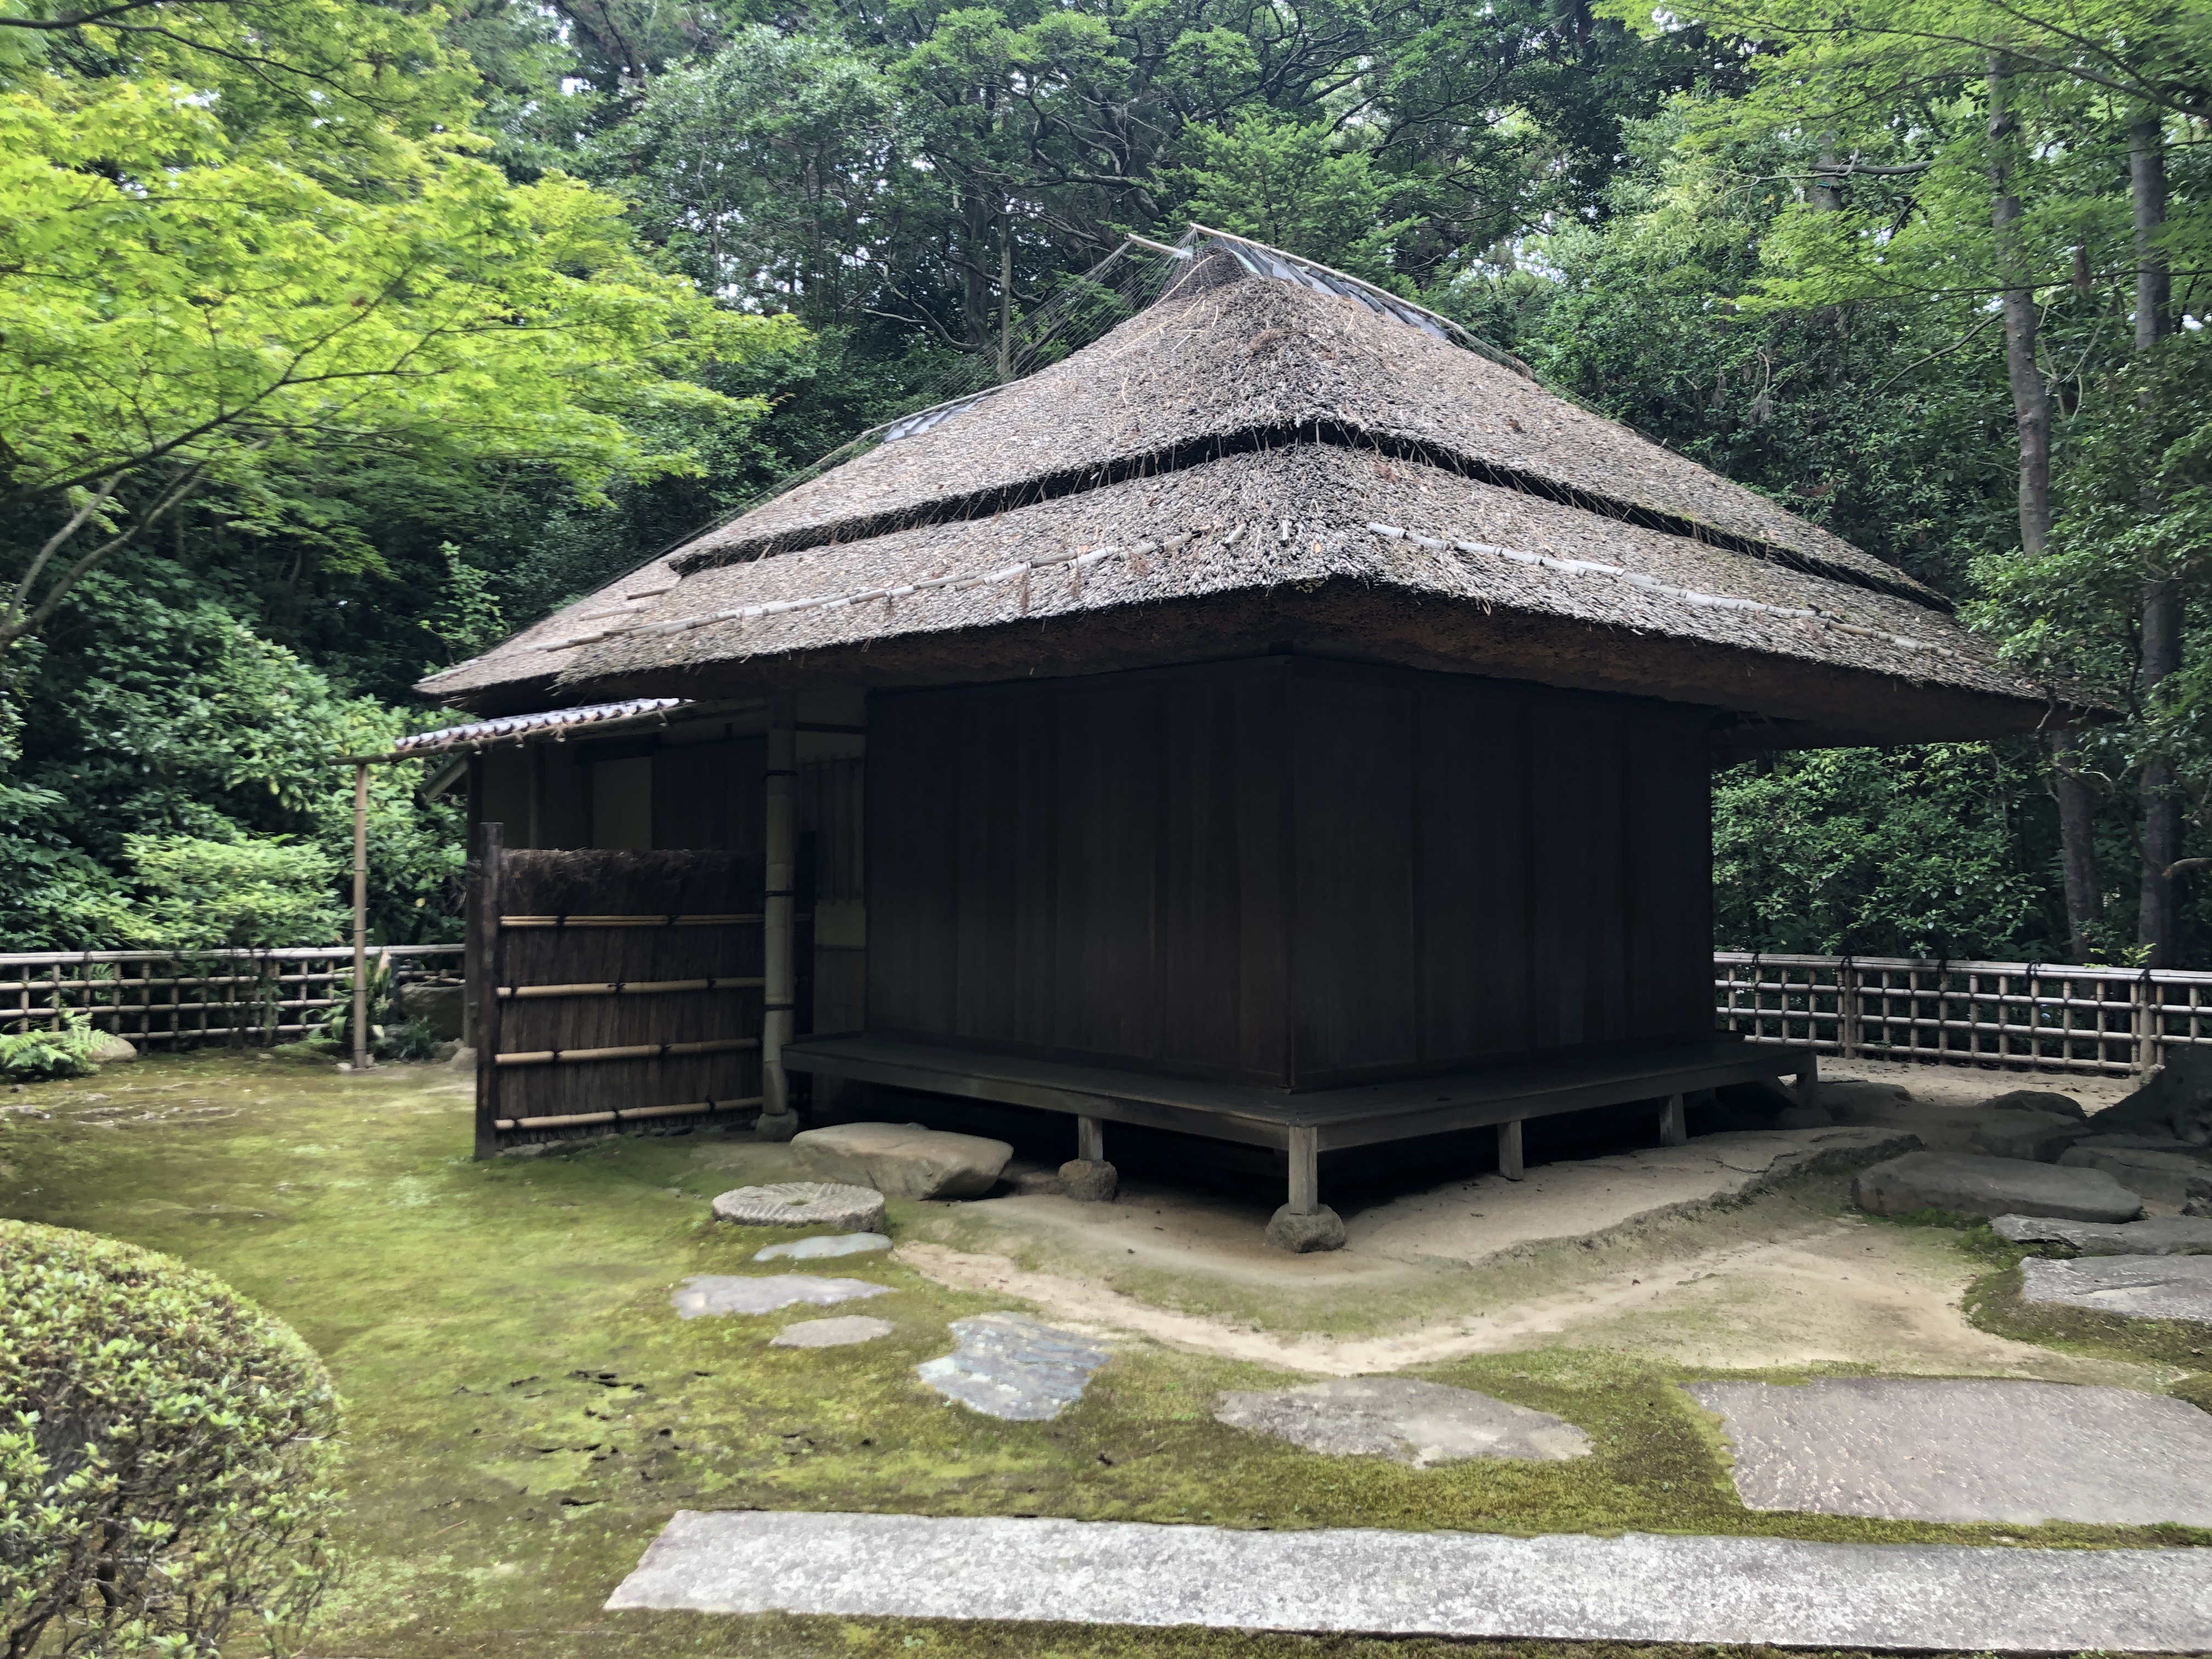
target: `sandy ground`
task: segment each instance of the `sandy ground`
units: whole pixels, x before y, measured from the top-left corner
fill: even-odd
[[[1407,1261],[1441,1260],[1474,1263],[1520,1246],[1551,1240],[1602,1235],[1656,1213],[1719,1202],[1817,1164],[1857,1166],[1907,1149],[1893,1130],[1844,1127],[1820,1130],[1720,1133],[1696,1138],[1683,1146],[1638,1150],[1600,1158],[1532,1167],[1520,1182],[1492,1174],[1447,1184],[1368,1208],[1347,1219],[1347,1253]]]
[[[1906,1231],[1835,1218],[1784,1237],[1729,1244],[1635,1271],[1613,1271],[1574,1286],[1492,1310],[1444,1313],[1412,1330],[1343,1338],[1279,1330],[1161,1307],[1076,1273],[1025,1269],[1006,1255],[915,1242],[899,1247],[897,1259],[946,1286],[1021,1297],[1054,1317],[1093,1332],[1137,1334],[1170,1346],[1324,1376],[1369,1374],[1553,1343],[1617,1349],[1721,1371],[1832,1364],[1867,1365],[1893,1375],[1980,1375],[2154,1388],[2171,1377],[2155,1368],[2080,1358],[1996,1337],[1969,1324],[1960,1303],[1974,1269],[1952,1248]]]
[[[1323,1375],[1358,1375],[1543,1344],[1612,1347],[1715,1370],[1861,1364],[1893,1374],[1978,1375],[2155,1387],[2164,1376],[2152,1368],[2079,1358],[1989,1335],[1967,1322],[1960,1300],[1978,1269],[1946,1231],[1871,1224],[1848,1210],[1849,1170],[1905,1148],[1894,1125],[1700,1136],[1681,1148],[1654,1148],[1530,1168],[1523,1182],[1486,1174],[1388,1198],[1346,1217],[1348,1245],[1340,1252],[1292,1257],[1263,1243],[1264,1209],[1171,1189],[1137,1187],[1103,1206],[1036,1194],[943,1206],[945,1219],[901,1247],[898,1256],[939,1283],[1022,1297],[1058,1317],[1101,1331],[1139,1334],[1167,1345]],[[2056,1090],[2098,1111],[2132,1091],[2133,1079],[2060,1078],[1867,1061],[1826,1068],[1827,1079],[1903,1085],[1917,1102],[1945,1116],[2021,1087]]]

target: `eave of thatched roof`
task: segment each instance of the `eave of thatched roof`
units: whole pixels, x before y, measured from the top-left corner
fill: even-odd
[[[927,525],[862,542],[698,569],[649,604],[626,630],[557,649],[563,695],[727,695],[783,683],[917,684],[1125,667],[1285,647],[1705,703],[1803,732],[1870,741],[1991,735],[2079,714],[2085,700],[2029,683],[1945,615],[1904,599],[1473,480],[1443,468],[1307,444],[1264,455],[1238,456],[1021,508],[991,520]]]

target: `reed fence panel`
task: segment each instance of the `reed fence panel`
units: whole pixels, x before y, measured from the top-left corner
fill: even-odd
[[[308,1036],[328,1011],[349,1000],[353,969],[350,945],[261,951],[212,951],[183,954],[115,951],[0,953],[0,1033],[58,1029],[70,1015],[82,1016],[93,1027],[146,1046],[188,1047],[215,1040],[272,1042]],[[393,985],[458,977],[464,947],[459,945],[372,946],[371,955],[390,960]]]
[[[2061,964],[1717,952],[1714,960],[1717,1018],[1721,1028],[1754,1041],[1807,1047],[1842,1058],[1980,1065],[2078,1073],[2135,1073],[2159,1066],[2173,1050],[2212,1042],[2212,972]]]
[[[479,849],[473,878],[477,918],[478,1126],[479,1151],[592,1133],[636,1121],[668,1127],[757,1114],[761,1103],[760,1053],[763,972],[761,862],[756,856],[728,853],[506,850],[490,836]]]

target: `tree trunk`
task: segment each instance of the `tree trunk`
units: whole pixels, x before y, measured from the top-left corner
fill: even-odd
[[[2033,276],[2020,243],[2017,224],[2025,211],[2015,189],[2021,135],[2009,106],[2011,64],[2006,53],[1995,51],[1987,58],[1989,165],[1993,240],[2003,286],[2001,295],[2008,372],[2015,413],[2019,452],[2018,517],[2023,551],[2036,559],[2048,551],[2051,526],[2050,399],[2037,362],[2037,329]],[[2094,847],[2093,796],[2080,771],[2070,733],[2056,732],[2048,739],[2052,784],[2059,811],[2063,880],[2071,954],[2075,961],[2087,961],[2097,947],[2096,929],[2102,918],[2102,892]]]
[[[2008,106],[2009,60],[1999,52],[1988,59],[1990,165],[1994,240],[2003,288],[2001,295],[2008,375],[2014,408],[2019,445],[2019,520],[2024,552],[2037,558],[2047,552],[2051,521],[2050,488],[2051,425],[2049,397],[2037,364],[2037,331],[2033,274],[2020,246],[2016,225],[2025,211],[2015,191],[2020,133]]]
[[[2166,214],[2167,191],[2163,149],[2163,120],[2157,112],[2140,112],[2130,127],[2131,198],[2136,256],[2135,344],[2139,352],[2154,346],[2172,328],[2169,273],[2155,243]],[[2137,938],[2148,967],[2172,966],[2178,923],[2176,884],[2168,871],[2182,856],[2183,811],[2171,764],[2160,757],[2146,763],[2141,778],[2142,872]],[[2142,599],[2141,690],[2146,715],[2154,714],[2164,702],[2163,682],[2180,666],[2183,605],[2179,577],[2155,568],[2146,572]],[[2155,514],[2163,507],[2153,487],[2144,485],[2144,510]]]

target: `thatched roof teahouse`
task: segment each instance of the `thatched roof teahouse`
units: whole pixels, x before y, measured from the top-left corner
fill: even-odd
[[[1517,1176],[1522,1119],[1649,1099],[1676,1136],[1686,1091],[1810,1068],[1810,1057],[1716,1038],[1711,1007],[1709,765],[1753,748],[1987,738],[2083,718],[2081,699],[2023,678],[1921,583],[1764,498],[1551,393],[1413,308],[1274,252],[1222,238],[1203,246],[1158,301],[1087,349],[1024,380],[895,426],[876,444],[422,688],[480,714],[673,698],[661,737],[595,745],[571,726],[562,767],[524,739],[478,762],[474,810],[531,845],[753,850],[767,860],[769,1015],[762,1090],[781,1122],[781,1069],[1074,1115],[1088,1157],[1114,1121],[1201,1133],[1286,1153],[1291,1195],[1274,1234],[1301,1249],[1341,1236],[1318,1197],[1316,1157],[1332,1149],[1497,1124],[1502,1166]],[[775,904],[806,844],[816,846],[813,1032],[788,1043],[775,1028]]]

